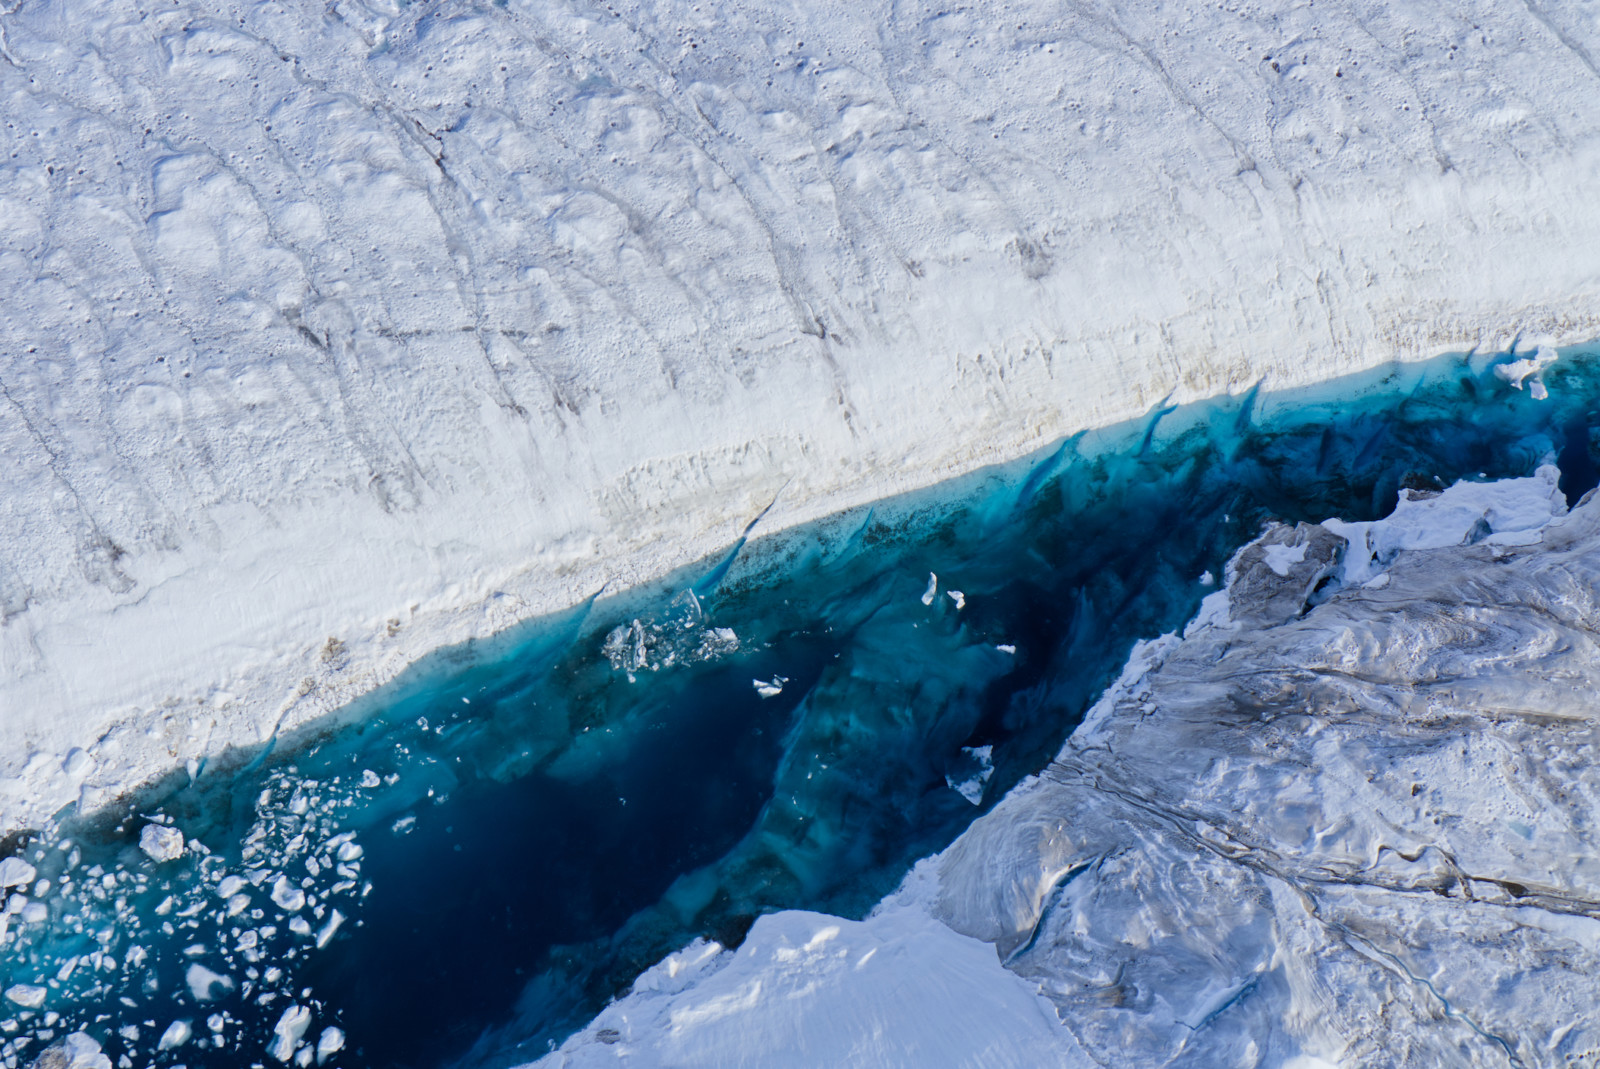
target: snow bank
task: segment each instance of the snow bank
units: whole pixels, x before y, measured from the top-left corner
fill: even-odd
[[[1341,2],[1139,6],[1022,1],[999,10],[882,3],[511,3],[471,9],[373,0],[286,4],[40,0],[5,15],[0,91],[12,151],[0,164],[0,532],[0,826],[29,822],[74,797],[92,806],[129,781],[310,720],[389,678],[426,651],[658,575],[725,545],[782,490],[767,531],[1021,454],[1067,432],[1261,380],[1284,386],[1447,349],[1548,345],[1600,335],[1599,99],[1593,74],[1600,33],[1591,6]]]
[[[737,952],[699,941],[640,976],[630,996],[605,1009],[588,1027],[537,1064],[552,1069],[625,1065],[639,1067],[795,1066],[848,1065],[862,1067],[1092,1066],[1032,984],[1004,970],[989,945],[953,932],[913,901],[892,899],[861,923],[800,910],[759,917]]]

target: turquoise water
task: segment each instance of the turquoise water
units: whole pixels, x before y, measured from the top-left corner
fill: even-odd
[[[330,1066],[513,1065],[542,1053],[665,953],[702,934],[735,944],[759,912],[795,906],[858,915],[894,886],[914,859],[941,848],[1020,777],[1041,768],[1124,660],[1132,642],[1182,625],[1234,549],[1271,519],[1375,518],[1391,509],[1399,488],[1520,475],[1555,455],[1572,499],[1600,480],[1600,357],[1573,350],[1547,377],[1550,401],[1513,390],[1492,373],[1505,356],[1444,359],[1285,395],[1258,394],[1152,413],[1144,421],[1063,441],[1028,461],[803,530],[688,574],[659,596],[585,605],[483,646],[450,651],[365,703],[360,722],[300,748],[284,744],[241,769],[205,771],[126,813],[84,822],[70,814],[15,848],[37,871],[10,922],[0,987],[24,986],[0,1011],[1,1056],[23,1063],[64,1032],[83,1028],[128,1064],[230,1066],[313,1060],[325,1035]],[[194,845],[181,859],[156,864],[136,844],[149,820],[171,821]]]

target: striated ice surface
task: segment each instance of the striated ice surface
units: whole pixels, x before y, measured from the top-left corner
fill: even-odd
[[[938,1064],[1253,1066],[1584,1066],[1600,1056],[1600,787],[1594,695],[1600,688],[1600,497],[1590,494],[1568,514],[1549,467],[1528,478],[1405,494],[1392,517],[1369,524],[1276,525],[1231,559],[1226,583],[1187,630],[1138,645],[1121,675],[1046,769],[1018,786],[859,925],[797,912],[762,918],[737,953],[697,944],[670,958],[541,1065],[788,1065],[789,1049],[850,1050],[850,1065],[911,1065],[934,1020],[964,1021]],[[1023,994],[1053,1005],[1052,1028],[1020,1026]],[[838,961],[878,961],[885,976],[866,986]],[[842,941],[839,960],[807,950],[828,932]],[[980,991],[995,1008],[972,1021],[959,1016]],[[1021,1054],[979,1053],[1011,1040],[1039,1045]],[[980,963],[949,931],[990,945]]]
[[[917,1],[521,0],[467,5],[369,0],[31,0],[5,4],[0,42],[0,286],[0,524],[7,552],[0,564],[0,825],[36,826],[72,800],[108,804],[130,783],[253,746],[342,707],[432,651],[670,573],[728,545],[751,516],[779,500],[764,530],[787,528],[1023,455],[1063,436],[1137,417],[1157,404],[1290,386],[1443,352],[1515,350],[1519,396],[1561,390],[1549,350],[1600,336],[1599,27],[1594,0],[1446,3],[1435,0],[1231,0],[1227,4],[1017,0],[1000,9]]]

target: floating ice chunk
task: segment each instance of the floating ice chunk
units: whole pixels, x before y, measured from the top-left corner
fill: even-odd
[[[45,1050],[33,1064],[37,1067],[47,1067],[51,1069],[111,1069],[112,1064],[109,1058],[103,1054],[97,1041],[83,1032],[75,1032],[67,1036],[59,1043]]]
[[[28,903],[27,897],[19,892],[10,896],[5,905],[5,911],[10,914],[19,914],[25,909]]]
[[[11,1002],[26,1008],[37,1008],[43,1004],[47,991],[45,987],[21,983],[16,983],[5,990],[5,998]]]
[[[921,599],[922,603],[926,606],[931,606],[937,594],[937,574],[930,572],[928,585]]]
[[[181,831],[172,827],[153,823],[145,825],[140,834],[140,846],[143,852],[158,863],[174,860],[184,854],[184,839]]]
[[[1536,400],[1548,399],[1548,392],[1542,378],[1542,370],[1559,360],[1559,354],[1549,345],[1540,345],[1533,357],[1520,359],[1495,366],[1495,374],[1514,388],[1521,390],[1525,381],[1529,380],[1529,393]]]
[[[981,804],[985,786],[993,774],[992,744],[978,747],[963,747],[961,752],[968,760],[964,763],[966,774],[958,776],[955,771],[946,776],[947,785],[958,792],[971,804],[976,806]]]
[[[771,681],[753,680],[753,684],[759,696],[764,699],[774,697],[781,693],[789,678],[776,674]]]
[[[964,609],[965,605],[965,599],[964,592],[957,590],[948,590],[947,595],[955,604],[957,611]]]
[[[337,853],[337,860],[343,863],[350,863],[362,857],[364,852],[360,845],[352,841],[348,841],[339,845]]]
[[[1210,570],[1205,570],[1199,579],[1200,585],[1207,587],[1215,586],[1215,577]]]
[[[376,773],[370,770],[364,770],[362,774],[361,786],[368,789],[375,788],[381,785],[381,779]]]
[[[308,921],[298,915],[290,919],[289,926],[290,930],[297,935],[306,936],[311,933],[311,927]]]
[[[285,876],[280,875],[274,882],[271,893],[271,897],[274,903],[287,912],[295,912],[305,907],[306,897],[303,891],[290,883]]]
[[[287,1007],[274,1028],[275,1038],[268,1048],[268,1055],[281,1062],[289,1062],[311,1022],[311,1012],[309,1008],[295,1004]]]
[[[49,915],[48,907],[37,901],[30,901],[21,912],[21,918],[25,923],[32,924],[42,923],[48,919]]]
[[[328,919],[316,936],[316,945],[318,949],[324,948],[333,937],[346,918],[338,909],[332,909]]]
[[[326,1061],[329,1057],[343,1049],[345,1042],[345,1036],[341,1029],[331,1026],[324,1029],[316,1044],[316,1058],[319,1065]]]
[[[198,963],[191,963],[185,974],[185,981],[194,999],[200,1002],[210,1001],[222,997],[234,989],[234,982],[230,977],[217,973]]]
[[[1010,655],[1015,655],[1016,651],[1015,645],[1011,644],[997,644],[995,648],[1000,652]]]
[[[221,881],[216,890],[218,897],[225,899],[231,898],[243,889],[247,881],[243,878],[237,875],[230,874]]]
[[[34,880],[36,873],[35,867],[17,857],[8,857],[0,861],[0,888],[8,888],[14,886],[24,885]]]
[[[182,1046],[188,1042],[192,1035],[192,1029],[190,1020],[174,1020],[164,1031],[158,1043],[158,1050],[163,1051],[175,1049]]]

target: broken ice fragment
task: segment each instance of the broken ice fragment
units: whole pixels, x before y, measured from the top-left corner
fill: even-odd
[[[275,881],[271,893],[271,897],[274,903],[287,912],[295,912],[303,908],[305,904],[305,895],[303,891],[289,883],[285,876],[280,875]]]
[[[924,593],[921,598],[922,603],[926,606],[931,606],[937,593],[937,575],[930,572],[928,585]]]
[[[20,1006],[27,1008],[37,1008],[42,1005],[47,993],[44,987],[29,984],[17,983],[6,989],[5,994],[6,999]]]
[[[34,867],[21,859],[16,857],[8,857],[0,861],[0,888],[8,888],[13,886],[24,885],[34,880],[36,871]]]
[[[83,1032],[76,1032],[67,1036],[58,1044],[46,1049],[33,1064],[37,1067],[52,1069],[111,1069],[112,1064],[109,1058],[102,1053],[98,1042]]]
[[[182,832],[172,827],[153,823],[145,825],[140,836],[140,846],[143,852],[158,863],[170,861],[180,857],[184,851],[184,841]]]
[[[316,1055],[318,1064],[321,1064],[334,1054],[343,1049],[345,1041],[345,1036],[341,1029],[331,1026],[324,1029],[316,1045]]]
[[[1540,345],[1533,357],[1520,359],[1496,366],[1494,370],[1497,377],[1520,391],[1524,381],[1530,379],[1529,392],[1535,400],[1544,400],[1548,398],[1548,391],[1542,379],[1542,370],[1559,360],[1559,354],[1550,346]]]
[[[181,1046],[188,1042],[192,1034],[191,1022],[187,1020],[174,1020],[164,1031],[158,1043],[158,1050],[163,1051],[171,1050]]]
[[[782,692],[784,685],[788,682],[788,678],[780,675],[775,675],[770,682],[757,679],[751,681],[761,699],[766,699],[776,696]]]
[[[278,1061],[288,1063],[310,1023],[311,1015],[309,1008],[296,1004],[287,1007],[274,1028],[275,1038],[268,1048],[268,1054]]]
[[[964,592],[957,590],[948,590],[947,595],[955,604],[957,611],[964,609],[965,603],[965,599]]]
[[[961,752],[968,760],[963,762],[965,775],[958,775],[956,770],[946,776],[946,784],[958,792],[971,804],[976,806],[981,804],[985,787],[993,773],[992,744],[978,747],[963,747]]]
[[[327,921],[317,935],[316,940],[317,949],[323,949],[333,937],[345,919],[344,915],[339,910],[333,909]]]
[[[201,1002],[214,1000],[232,991],[235,983],[230,977],[219,974],[198,963],[192,963],[186,971],[185,980],[194,999]]]

